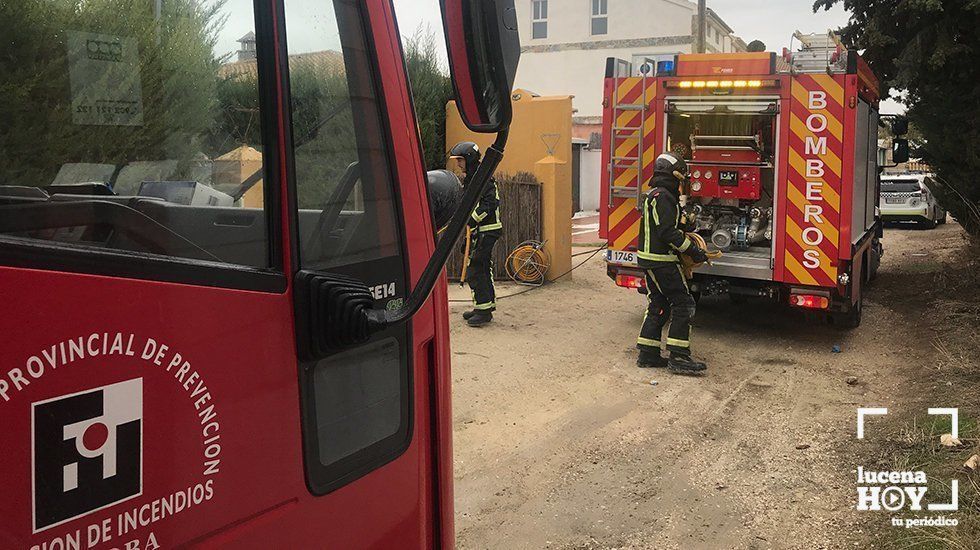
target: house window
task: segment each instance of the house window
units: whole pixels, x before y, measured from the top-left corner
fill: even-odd
[[[542,39],[547,38],[548,0],[532,0],[532,39]]]
[[[608,0],[591,0],[591,35],[605,35],[608,31]]]

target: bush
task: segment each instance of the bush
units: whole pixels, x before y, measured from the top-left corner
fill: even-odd
[[[851,14],[849,22],[841,31],[843,40],[851,47],[861,50],[885,87],[905,91],[909,120],[921,131],[922,143],[914,152],[934,169],[944,186],[937,196],[943,206],[974,236],[980,236],[980,180],[975,175],[980,172],[980,65],[980,35],[977,31],[977,22],[980,18],[980,4],[974,0],[955,0],[910,2],[905,0],[844,0],[844,6]],[[813,9],[830,8],[842,0],[816,0]]]
[[[214,122],[217,105],[215,100],[216,74],[220,62],[212,55],[222,1],[203,4],[194,0],[167,0],[158,22],[153,18],[149,3],[141,0],[26,0],[18,2],[0,2],[0,36],[4,37],[3,53],[0,57],[0,121],[0,171],[7,184],[48,185],[64,162],[120,164],[133,160],[190,159],[203,148],[202,139]],[[75,31],[108,35],[137,44],[142,123],[138,125],[78,124],[73,118],[69,41]]]
[[[413,35],[405,40],[405,59],[421,137],[425,164],[427,170],[444,168],[446,160],[445,140],[446,134],[446,105],[453,95],[451,80],[441,66],[436,45],[436,34],[429,29],[420,26]]]

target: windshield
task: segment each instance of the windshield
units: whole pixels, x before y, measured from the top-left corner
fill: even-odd
[[[921,190],[918,181],[911,180],[882,180],[881,185],[881,192],[918,192]]]
[[[105,248],[269,267],[263,168],[265,164],[257,74],[257,45],[252,4],[249,0],[167,0],[160,2],[80,2],[55,0],[23,3],[0,22],[5,42],[0,68],[4,81],[0,88],[0,236],[5,239],[57,241],[67,245]]]

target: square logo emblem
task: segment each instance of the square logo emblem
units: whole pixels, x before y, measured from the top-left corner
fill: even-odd
[[[32,404],[32,454],[33,530],[37,532],[142,494],[142,378],[130,380],[38,402]]]

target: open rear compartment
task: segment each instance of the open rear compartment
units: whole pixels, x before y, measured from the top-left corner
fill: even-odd
[[[774,205],[776,201],[776,171],[779,101],[777,97],[728,97],[723,98],[697,97],[666,99],[665,148],[687,159],[690,169],[690,191],[683,209],[695,220],[696,232],[705,239],[709,249],[722,251],[722,257],[699,269],[694,277],[704,293],[733,291],[727,278],[745,279],[748,287],[767,288],[749,281],[773,281]]]

